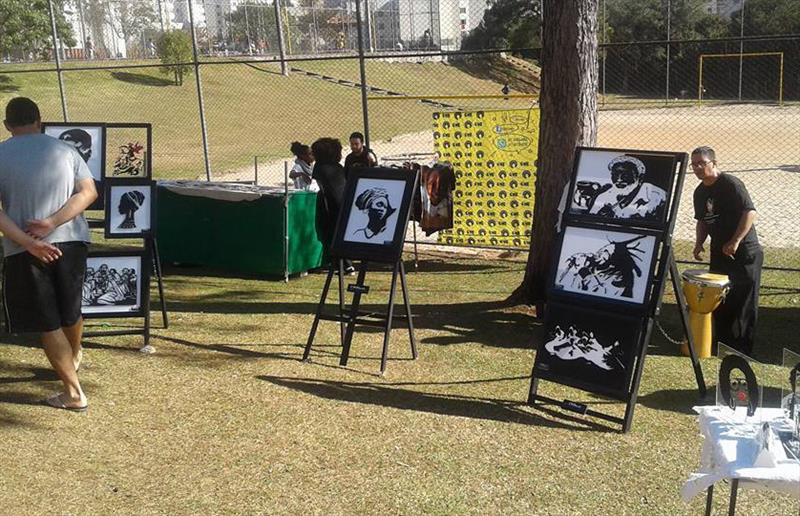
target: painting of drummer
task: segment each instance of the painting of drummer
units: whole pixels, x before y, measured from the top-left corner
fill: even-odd
[[[756,213],[755,207],[745,186],[739,178],[719,170],[715,152],[711,147],[697,147],[691,154],[691,165],[693,173],[701,182],[694,191],[693,200],[696,223],[695,260],[703,261],[704,243],[710,235],[710,272],[728,275],[732,287],[725,300],[714,313],[714,332],[717,340],[749,356],[753,353],[763,255],[754,224]]]

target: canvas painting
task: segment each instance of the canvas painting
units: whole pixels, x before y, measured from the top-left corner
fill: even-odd
[[[365,244],[390,245],[394,242],[395,230],[399,221],[398,216],[398,210],[402,204],[406,186],[406,181],[400,180],[360,177],[357,183],[344,234],[344,241]]]
[[[151,175],[151,163],[152,129],[150,124],[134,123],[106,123],[106,178],[125,180],[149,179]]]
[[[82,311],[84,315],[99,314],[115,314],[134,313],[140,311],[142,306],[142,289],[147,287],[142,280],[142,272],[143,262],[141,254],[128,256],[90,256],[87,260],[87,265],[82,294]]]
[[[656,225],[663,224],[666,220],[676,165],[674,154],[663,154],[587,149],[580,149],[577,158],[577,168],[569,209],[570,215],[586,215],[599,219]]]
[[[56,138],[75,147],[76,151],[86,163],[95,181],[102,182],[104,173],[104,152],[105,148],[104,129],[103,125],[77,125],[73,126],[63,125],[43,124],[45,134]]]
[[[130,183],[108,185],[106,217],[107,236],[114,237],[134,237],[149,232],[152,228],[152,198],[154,189],[151,182],[146,181],[134,184]]]
[[[585,390],[622,399],[626,397],[636,357],[639,351],[639,339],[641,331],[641,320],[637,317],[626,317],[565,304],[550,303],[546,314],[545,337],[537,352],[534,370],[534,375]]]
[[[608,299],[640,304],[644,303],[650,283],[650,278],[657,241],[654,235],[584,227],[567,226],[564,231],[554,284],[555,288],[565,291]]]

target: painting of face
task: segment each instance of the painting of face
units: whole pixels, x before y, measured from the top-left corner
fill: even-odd
[[[675,174],[675,156],[671,154],[659,155],[655,154],[588,149],[582,149],[577,157],[577,165],[575,183],[570,202],[569,213],[573,215],[584,215],[599,219],[611,219],[615,221],[628,221],[632,224],[644,223],[653,226],[665,223],[670,192]]]
[[[42,128],[45,134],[58,139],[74,148],[87,165],[95,181],[100,183],[103,179],[104,165],[105,133],[103,125],[78,125],[72,126],[60,124],[49,124],[45,123]]]
[[[107,227],[107,237],[135,237],[140,236],[152,230],[152,198],[154,189],[151,182],[146,180],[135,182],[127,181],[123,183],[116,183],[109,179],[108,192],[109,207],[106,211]]]

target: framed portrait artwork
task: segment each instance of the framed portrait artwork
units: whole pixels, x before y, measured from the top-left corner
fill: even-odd
[[[131,180],[121,181],[108,179],[106,183],[105,238],[134,238],[148,236],[154,231],[154,196],[156,190],[152,181],[148,180]]]
[[[82,292],[82,314],[88,318],[113,317],[128,317],[143,316],[148,303],[149,290],[149,268],[148,253],[144,251],[138,252],[105,252],[91,253],[87,259],[87,265]]]
[[[563,232],[555,270],[553,288],[555,292],[599,298],[610,301],[641,305],[648,302],[659,243],[657,232],[641,230],[637,231],[624,231],[601,226],[590,226],[566,226]]]
[[[577,148],[573,174],[568,200],[567,215],[589,221],[658,228],[665,228],[673,193],[676,175],[682,171],[685,164],[685,154],[591,148]]]
[[[629,316],[590,309],[579,305],[553,302],[548,304],[545,319],[545,336],[536,353],[533,376],[621,400],[627,400],[643,333],[643,318],[636,316]]]
[[[335,256],[365,260],[392,263],[400,258],[409,217],[411,203],[417,183],[418,173],[407,170],[375,167],[351,171],[345,187],[344,203],[338,221],[332,245],[331,253]]]
[[[107,160],[105,177],[116,180],[133,180],[150,179],[152,175],[152,125],[147,123],[106,123]]]
[[[98,193],[98,199],[88,208],[94,210],[103,209],[103,182],[105,175],[105,167],[106,131],[105,124],[93,123],[59,123],[47,122],[42,124],[43,133],[58,139],[70,145],[74,146],[77,152],[86,163],[95,181],[95,185]]]

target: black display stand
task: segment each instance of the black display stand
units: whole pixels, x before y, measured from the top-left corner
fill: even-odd
[[[675,154],[678,171],[672,185],[672,202],[667,214],[665,227],[658,233],[661,244],[658,260],[652,279],[650,300],[641,307],[630,307],[638,318],[641,327],[635,347],[636,351],[632,377],[623,395],[617,398],[626,404],[625,414],[622,418],[589,408],[587,404],[567,399],[559,400],[539,394],[539,382],[545,380],[581,389],[568,381],[560,381],[552,375],[542,378],[537,377],[536,362],[532,372],[532,379],[527,402],[534,407],[540,402],[557,405],[562,409],[621,425],[623,434],[631,429],[644,362],[656,317],[660,312],[667,274],[669,274],[676,297],[683,329],[689,344],[688,346],[700,396],[706,396],[706,387],[701,368],[695,352],[694,343],[689,327],[687,306],[680,283],[680,278],[674,257],[672,242],[672,237],[677,217],[680,193],[682,189],[688,156],[684,154]],[[564,214],[565,224],[577,222],[580,217]],[[578,175],[578,155],[576,152],[576,169],[574,177]],[[627,308],[618,306],[614,308],[605,308],[619,311]],[[608,226],[619,231],[620,226]],[[598,393],[587,388],[581,390]],[[557,292],[558,296],[569,297]],[[538,353],[543,352],[540,346]],[[576,302],[580,300],[572,296]],[[632,151],[617,151],[622,153]],[[551,298],[557,296],[551,293]],[[573,190],[575,181],[573,177]]]
[[[342,350],[339,364],[346,367],[356,324],[384,327],[384,335],[381,359],[380,373],[384,374],[387,366],[389,342],[394,318],[405,319],[408,327],[412,358],[417,360],[418,356],[404,265],[401,259],[393,264],[388,306],[385,314],[372,314],[359,311],[362,295],[368,295],[370,288],[364,282],[369,265],[368,261],[361,261],[355,284],[347,285],[347,291],[353,293],[353,299],[348,313],[344,309],[344,268],[342,260],[336,260],[337,265],[330,266],[302,359],[308,362],[310,353],[320,320],[338,321],[340,325],[340,335]],[[334,274],[338,274],[339,304],[338,314],[325,314],[325,303]],[[405,317],[398,317],[394,312],[397,282],[399,276],[405,311]]]

